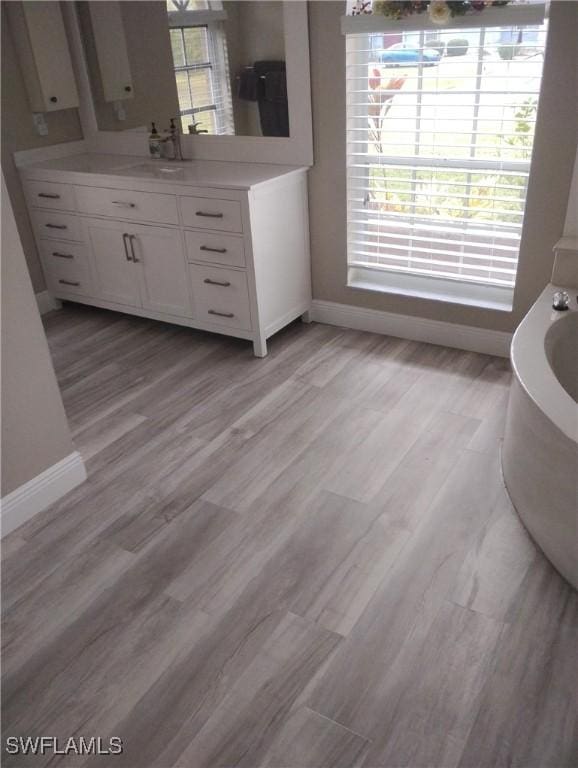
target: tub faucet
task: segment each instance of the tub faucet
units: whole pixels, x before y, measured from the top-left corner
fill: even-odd
[[[570,301],[568,293],[565,291],[556,291],[553,297],[553,309],[557,311],[564,311],[569,309],[569,303]]]

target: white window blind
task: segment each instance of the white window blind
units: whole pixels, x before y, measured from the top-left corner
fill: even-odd
[[[346,41],[348,246],[349,276],[362,274],[365,282],[374,274],[382,283],[389,273],[394,285],[401,275],[415,275],[418,283],[429,277],[447,283],[470,285],[479,294],[481,286],[511,291],[515,279],[545,47],[545,25],[536,26],[407,31],[396,33],[347,34]]]

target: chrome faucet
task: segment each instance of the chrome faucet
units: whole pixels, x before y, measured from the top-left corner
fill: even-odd
[[[167,159],[182,161],[184,160],[182,152],[181,137],[179,130],[175,124],[176,118],[171,118],[170,123],[169,136],[164,140],[171,143],[172,147],[172,151]]]
[[[568,293],[565,291],[556,291],[553,297],[553,309],[557,311],[564,311],[569,309],[569,305],[570,301]]]

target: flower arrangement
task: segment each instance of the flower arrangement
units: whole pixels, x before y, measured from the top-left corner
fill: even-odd
[[[447,23],[452,17],[461,16],[473,12],[482,12],[487,6],[499,7],[507,5],[510,0],[375,0],[371,9],[368,0],[358,0],[353,6],[352,15],[358,15],[371,13],[391,18],[397,20],[410,16],[427,12],[431,21],[436,24],[442,25]]]

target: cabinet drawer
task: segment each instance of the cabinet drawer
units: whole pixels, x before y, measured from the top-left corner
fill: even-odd
[[[73,187],[71,185],[49,182],[29,181],[25,183],[25,190],[28,206],[36,208],[43,208],[61,210],[75,210]]]
[[[223,268],[197,265],[190,264],[189,271],[192,286],[195,314],[199,321],[246,330],[251,330],[250,308],[246,274],[242,272]]]
[[[87,264],[77,263],[73,261],[67,261],[57,264],[53,264],[49,266],[45,265],[45,274],[49,291],[54,295],[59,296],[65,294],[93,295],[91,276]]]
[[[241,204],[237,201],[182,196],[179,198],[182,217],[184,226],[230,232],[242,232]]]
[[[210,233],[186,231],[185,234],[188,262],[206,262],[230,266],[245,267],[245,262],[244,242],[242,237]]]
[[[83,237],[80,220],[75,216],[54,211],[31,210],[31,216],[33,224],[37,237],[45,239],[54,239],[63,240],[82,241]]]
[[[61,267],[67,267],[73,265],[88,267],[87,247],[83,244],[64,241],[52,240],[43,240],[38,243],[41,259],[43,264],[46,269],[55,269]]]
[[[113,217],[117,219],[126,219],[140,222],[178,224],[178,216],[176,200],[175,196],[156,193],[76,186],[75,191],[78,208],[81,212],[93,215]]]

